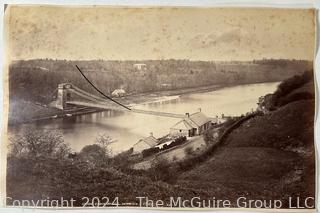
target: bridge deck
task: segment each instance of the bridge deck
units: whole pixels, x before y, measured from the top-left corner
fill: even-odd
[[[154,111],[138,109],[134,109],[128,110],[124,108],[115,106],[108,105],[104,103],[93,103],[82,101],[68,101],[65,103],[69,104],[81,106],[85,106],[89,107],[100,108],[108,110],[124,111],[136,113],[147,114],[158,116],[170,117],[177,118],[184,118],[185,116],[186,115],[170,113],[164,112]]]
[[[64,92],[68,92],[76,95],[85,99],[86,100],[71,100],[65,101],[66,104],[70,104],[80,106],[91,107],[109,110],[124,111],[136,113],[147,114],[158,116],[170,117],[177,118],[184,118],[185,116],[186,115],[171,113],[154,111],[138,109],[133,109],[129,110],[114,104],[115,103],[107,102],[105,98],[101,97],[98,96],[85,91],[75,86],[70,84],[68,89],[67,87],[64,91]]]

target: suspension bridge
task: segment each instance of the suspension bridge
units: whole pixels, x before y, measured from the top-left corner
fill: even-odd
[[[179,118],[183,118],[187,115],[183,114],[179,114],[148,110],[129,108],[131,106],[126,106],[122,107],[110,101],[106,100],[106,98],[100,97],[96,95],[92,94],[81,89],[70,83],[61,83],[55,91],[57,92],[56,99],[50,105],[54,107],[65,111],[69,108],[73,106],[89,107],[102,109],[107,110],[124,111],[134,113],[148,114],[150,115],[168,117]]]

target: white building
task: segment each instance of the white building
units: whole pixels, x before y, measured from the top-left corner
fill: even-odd
[[[133,67],[138,70],[146,70],[147,69],[147,65],[146,64],[138,63],[139,64],[134,64]]]
[[[117,89],[113,91],[111,95],[115,97],[121,97],[125,95],[126,93],[127,92],[123,89]]]
[[[151,132],[150,136],[139,140],[136,144],[133,145],[133,153],[131,154],[137,154],[142,152],[143,150],[151,148],[156,146],[158,142],[158,140],[154,137],[152,133]]]
[[[201,112],[197,112],[193,114],[186,113],[186,117],[177,123],[172,127],[170,129],[170,135],[175,136],[185,136],[190,137],[201,134],[205,131],[210,128],[211,124],[211,119],[209,118]]]

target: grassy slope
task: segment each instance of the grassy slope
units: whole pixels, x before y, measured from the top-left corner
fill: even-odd
[[[171,196],[179,193],[188,194],[188,190],[179,186],[173,186],[162,181],[152,180],[148,176],[141,174],[127,174],[113,168],[94,168],[88,169],[85,162],[76,162],[52,160],[42,160],[38,159],[15,162],[15,159],[9,159],[8,171],[7,192],[7,197],[12,197],[16,200],[20,200],[27,199],[36,201],[48,197],[52,199],[59,199],[62,197],[67,200],[76,199],[75,206],[82,206],[82,197],[87,196],[91,198],[96,196],[101,198],[107,196],[112,200],[118,195],[120,205],[135,205],[138,196],[147,196],[151,199],[160,199],[167,200]],[[42,168],[41,170],[37,168]]]
[[[227,140],[211,159],[194,169],[186,172],[180,176],[178,182],[186,187],[195,188],[202,191],[202,196],[214,196],[221,199],[236,199],[240,196],[245,196],[249,199],[285,199],[289,196],[314,196],[314,189],[315,183],[314,179],[315,169],[314,164],[313,131],[314,100],[301,100],[290,103],[267,115],[254,117],[244,123],[230,134]],[[307,87],[303,87],[301,90],[305,91]]]

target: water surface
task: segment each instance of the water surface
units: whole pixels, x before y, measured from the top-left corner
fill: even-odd
[[[149,136],[151,132],[156,137],[160,137],[168,134],[170,127],[180,120],[176,118],[162,117],[127,112],[107,111],[102,112],[60,119],[44,121],[38,123],[26,124],[11,129],[9,133],[14,134],[26,128],[35,127],[39,129],[48,129],[59,130],[63,135],[65,142],[69,143],[71,147],[74,151],[80,151],[85,145],[94,144],[96,137],[100,134],[106,134],[116,141],[112,146],[113,152],[117,153],[128,149],[141,138]],[[142,104],[134,107],[142,109],[175,113],[181,114],[198,112],[200,108],[203,113],[210,117],[221,116],[221,114],[237,116],[256,109],[258,98],[263,95],[274,92],[279,83],[260,83],[258,84],[252,84],[228,87],[208,92],[188,94],[169,98],[167,97],[154,103]]]

